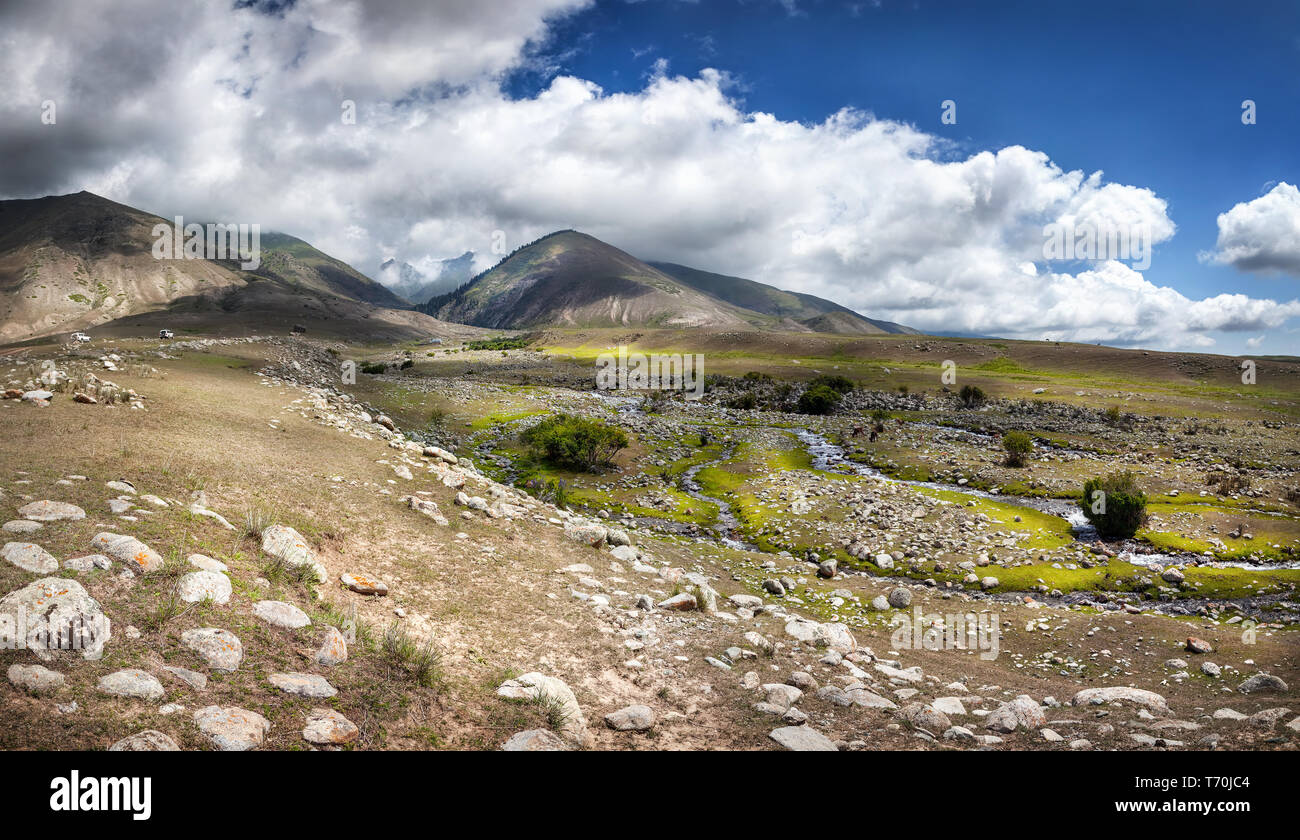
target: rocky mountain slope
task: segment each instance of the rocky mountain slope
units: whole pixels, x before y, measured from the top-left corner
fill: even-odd
[[[325,333],[390,340],[466,332],[465,328],[442,325],[424,315],[407,311],[407,304],[385,287],[293,236],[263,231],[259,267],[244,271],[236,260],[155,259],[153,225],[172,221],[84,192],[69,195],[0,202],[0,343],[26,340],[58,333],[95,328],[111,333],[163,327],[248,333],[300,323]]]
[[[891,322],[867,318],[834,302],[809,294],[785,291],[769,285],[748,279],[718,274],[672,263],[652,261],[648,263],[684,284],[737,306],[776,318],[780,327],[795,330],[807,329],[817,332],[849,334],[920,334],[917,330]]]
[[[851,310],[815,296],[788,292],[743,278],[725,276],[670,263],[647,263],[593,237],[574,231],[558,231],[520,249],[494,267],[453,292],[436,297],[418,309],[443,319],[487,327],[508,328],[634,326],[676,328],[814,330],[854,334],[916,332],[896,324],[864,318]]]

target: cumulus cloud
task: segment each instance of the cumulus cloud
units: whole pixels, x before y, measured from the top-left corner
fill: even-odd
[[[1207,332],[1269,329],[1297,314],[1297,305],[1228,294],[1197,301],[1154,283],[1110,253],[1067,263],[1046,258],[1044,228],[1140,231],[1151,248],[1176,234],[1164,200],[1144,187],[1107,182],[1102,174],[1061,170],[1044,152],[1013,146],[963,157],[943,140],[909,125],[846,109],[810,124],[744,109],[735,82],[723,69],[672,77],[663,64],[634,92],[608,93],[589,80],[559,75],[532,98],[514,99],[502,91],[501,77],[547,35],[549,22],[582,7],[588,0],[525,0],[387,3],[301,1],[274,13],[152,0],[130,0],[72,16],[58,2],[0,9],[0,70],[13,84],[0,109],[0,154],[12,164],[0,172],[0,193],[17,197],[86,189],[165,215],[249,222],[293,233],[374,276],[390,255],[418,266],[473,250],[486,268],[503,234],[506,251],[559,227],[577,227],[644,258],[675,261],[828,297],[865,313],[923,328],[1024,337],[1198,346],[1210,343]],[[40,124],[40,104],[48,98],[59,105],[57,125]],[[356,103],[355,125],[340,119],[343,100]]]
[[[1218,235],[1215,252],[1201,255],[1203,260],[1232,265],[1244,271],[1284,273],[1300,277],[1300,188],[1282,181],[1263,195],[1251,201],[1239,203],[1217,217]]]

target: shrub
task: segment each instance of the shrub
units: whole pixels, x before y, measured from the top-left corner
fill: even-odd
[[[1002,442],[1003,447],[1007,454],[1006,465],[1012,467],[1020,467],[1024,465],[1029,455],[1033,450],[1033,443],[1031,438],[1027,433],[1020,431],[1009,431],[1004,436]]]
[[[809,388],[820,386],[825,386],[835,391],[841,395],[851,392],[854,388],[854,384],[846,377],[839,375],[820,375],[812,380],[809,384]]]
[[[841,398],[839,393],[828,386],[819,384],[808,388],[798,399],[798,413],[813,415],[824,415],[833,412]]]
[[[1107,422],[1111,424],[1118,424],[1122,417],[1120,407],[1117,405],[1112,405],[1105,410],[1104,415]]]
[[[985,393],[978,386],[966,385],[961,388],[959,394],[959,398],[964,407],[969,408],[974,408],[986,402],[987,398]]]
[[[408,358],[403,361],[399,367],[399,369],[404,370],[410,369],[414,365],[414,361]]]
[[[1123,539],[1132,537],[1145,520],[1146,496],[1137,485],[1135,472],[1125,471],[1110,474],[1103,478],[1092,478],[1085,483],[1081,505],[1085,515],[1096,528],[1100,536],[1110,539]]]
[[[386,365],[382,363],[368,362],[363,362],[361,366],[361,372],[366,374],[375,375],[384,373],[386,369]]]
[[[756,397],[752,392],[747,392],[739,396],[731,399],[726,404],[727,408],[750,410],[756,408],[758,402]]]
[[[531,448],[533,456],[555,464],[569,466],[589,471],[597,465],[609,464],[617,453],[629,445],[629,439],[624,431],[595,420],[559,414],[545,419],[520,433],[520,440]]]

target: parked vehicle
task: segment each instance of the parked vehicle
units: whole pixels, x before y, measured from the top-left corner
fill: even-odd
[[[299,324],[294,324],[291,329],[291,333],[297,334],[301,334],[306,332],[306,326]]]
[[[70,340],[75,343],[83,343],[92,341],[91,337],[83,332],[78,331],[71,334]]]
[[[161,329],[159,332],[159,339],[165,339],[169,340],[174,338],[174,331],[166,329]]]

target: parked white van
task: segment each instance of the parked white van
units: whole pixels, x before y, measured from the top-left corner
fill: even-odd
[[[173,339],[174,335],[173,331],[166,329],[161,329],[159,332],[159,339]]]

